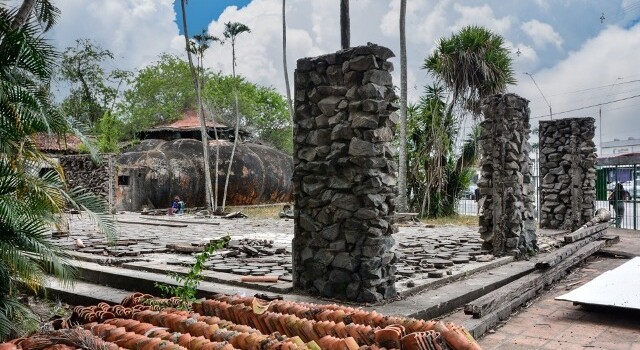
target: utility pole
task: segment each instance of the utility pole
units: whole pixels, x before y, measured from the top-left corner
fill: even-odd
[[[525,74],[529,76],[540,93],[548,107],[549,107],[549,110],[550,120],[553,120],[552,113],[552,108],[550,104],[546,98],[538,85],[533,77],[530,73],[525,72]]]

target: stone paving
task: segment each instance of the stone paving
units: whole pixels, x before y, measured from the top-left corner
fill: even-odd
[[[570,302],[554,300],[554,298],[580,286],[600,274],[619,266],[629,260],[592,257],[590,261],[558,283],[554,285],[550,291],[544,294],[506,321],[504,325],[479,340],[482,349],[534,350],[541,349],[577,349],[640,350],[640,313],[610,308],[592,309],[574,305]],[[461,323],[470,316],[460,311],[446,317],[450,321]]]
[[[197,252],[205,244],[214,239],[229,234],[232,239],[232,247],[217,252],[207,264],[208,274],[215,281],[238,280],[245,275],[279,275],[279,287],[284,291],[291,288],[291,241],[293,237],[293,221],[288,219],[257,219],[243,218],[230,220],[221,218],[199,219],[187,216],[173,217],[174,222],[166,222],[170,218],[163,215],[161,222],[135,213],[117,214],[117,220],[128,222],[118,224],[119,235],[115,245],[108,245],[104,237],[96,231],[87,218],[75,215],[70,220],[70,237],[55,239],[56,243],[68,249],[98,257],[109,257],[112,264],[128,268],[152,271],[184,271],[194,260],[192,253],[179,253],[166,247],[180,247],[189,252]],[[399,227],[399,232],[393,236],[396,241],[395,249],[399,257],[397,267],[398,291],[406,292],[417,286],[449,276],[465,273],[491,263],[495,258],[482,249],[477,227],[445,226],[435,227],[417,223]],[[186,223],[187,227],[153,226],[152,223],[173,225]],[[77,247],[76,239],[81,240],[84,247]]]

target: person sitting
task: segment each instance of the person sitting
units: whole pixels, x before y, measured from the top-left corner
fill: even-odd
[[[172,202],[171,209],[170,207],[168,215],[179,214],[183,214],[184,212],[185,203],[181,199],[179,196],[175,196]]]

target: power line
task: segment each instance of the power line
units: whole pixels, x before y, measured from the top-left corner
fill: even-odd
[[[640,82],[640,79],[636,79],[634,80],[633,80],[622,82],[615,84],[610,84],[604,85],[588,88],[578,90],[568,91],[550,95],[547,96],[551,97],[560,96],[565,95],[584,92],[602,89],[616,85],[620,85],[634,83]]]
[[[564,111],[554,113],[557,115],[586,109],[614,103],[631,99],[640,97],[640,93],[636,95],[625,98],[614,100],[604,102],[588,106],[581,107]],[[531,119],[538,119],[547,117],[549,115],[543,115],[539,116],[530,118]]]

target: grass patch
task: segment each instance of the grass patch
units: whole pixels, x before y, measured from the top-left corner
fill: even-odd
[[[250,218],[263,219],[274,219],[279,218],[279,214],[282,210],[284,204],[273,204],[275,205],[259,206],[241,206],[227,207],[225,211],[230,212],[239,211],[245,214]]]
[[[478,226],[478,216],[468,215],[454,215],[456,216],[451,216],[435,218],[429,218],[421,219],[420,221],[425,224],[440,226],[445,225],[468,226]]]

